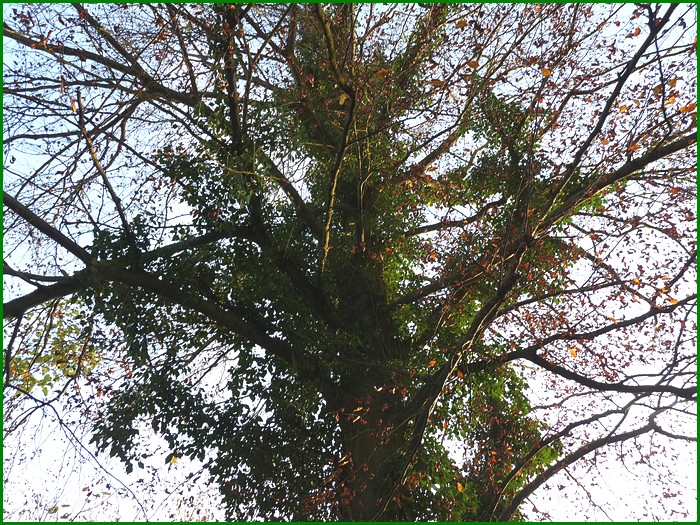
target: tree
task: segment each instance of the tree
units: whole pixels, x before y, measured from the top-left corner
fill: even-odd
[[[36,5],[8,6],[4,24],[5,276],[13,296],[4,303],[6,429],[20,424],[13,407],[58,403],[90,383],[100,391],[77,402],[88,413],[95,447],[123,460],[128,471],[143,466],[138,444],[143,432],[155,432],[169,443],[168,461],[185,456],[200,459],[217,485],[230,518],[317,520],[512,520],[522,518],[522,503],[553,476],[616,445],[622,456],[653,463],[636,438],[693,440],[695,398],[695,182],[696,102],[695,6],[688,5],[295,5]],[[530,383],[553,399],[534,407]]]

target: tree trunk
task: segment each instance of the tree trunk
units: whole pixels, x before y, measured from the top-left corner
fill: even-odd
[[[400,424],[401,387],[375,372],[369,371],[365,376],[353,378],[350,385],[343,388],[338,400],[342,407],[338,412],[343,451],[339,464],[337,483],[337,499],[339,507],[339,518],[343,521],[369,521],[377,519],[399,519],[399,508],[392,498],[396,488],[401,483],[406,464],[407,427]]]

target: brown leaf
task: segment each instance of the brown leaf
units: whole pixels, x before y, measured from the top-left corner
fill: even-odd
[[[388,75],[389,71],[386,69],[381,69],[375,73],[375,75],[381,78],[385,77]]]
[[[478,60],[469,60],[467,64],[472,68],[476,69],[477,68],[479,64]]]

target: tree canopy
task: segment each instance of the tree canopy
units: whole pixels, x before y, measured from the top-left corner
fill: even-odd
[[[607,449],[666,478],[675,468],[659,458],[664,442],[694,440],[696,388],[696,9],[694,5],[284,4],[257,5],[131,4],[80,5],[18,4],[4,7],[3,109],[5,338],[3,367],[6,434],[17,431],[33,413],[53,406],[82,415],[73,423],[90,427],[92,441],[81,445],[122,459],[127,471],[144,469],[143,439],[155,434],[167,442],[167,463],[186,456],[201,462],[230,519],[506,521],[524,519],[523,502],[580,463],[594,465]],[[665,513],[693,511],[676,507],[663,493],[651,495]]]

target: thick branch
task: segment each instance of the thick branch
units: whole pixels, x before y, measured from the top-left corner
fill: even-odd
[[[697,142],[697,134],[688,134],[666,145],[649,150],[646,154],[638,158],[630,160],[613,172],[600,178],[591,185],[583,185],[566,199],[563,203],[549,212],[540,222],[533,233],[533,237],[547,230],[558,221],[565,217],[580,204],[605,188],[628,177],[656,161],[688,148]]]
[[[647,393],[652,392],[673,394],[685,399],[694,399],[697,395],[697,390],[696,386],[683,388],[670,385],[657,384],[653,385],[630,385],[622,383],[605,383],[594,380],[567,369],[561,366],[551,363],[539,355],[527,356],[527,360],[543,368],[564,378],[574,381],[578,384],[601,391],[610,391],[632,393]]]
[[[523,501],[558,472],[574,463],[585,456],[604,446],[628,440],[652,431],[656,430],[656,426],[652,421],[643,427],[620,434],[608,436],[599,439],[582,446],[572,453],[539,475],[522,489],[513,499],[510,503],[500,514],[497,521],[507,521],[516,511]]]
[[[572,162],[568,167],[565,175],[560,183],[555,187],[549,202],[548,209],[552,208],[558,196],[573,175],[583,156],[589,149],[591,145],[602,129],[604,124],[609,116],[614,103],[621,92],[623,87],[634,71],[637,63],[642,57],[655,40],[656,37],[669,20],[672,13],[678,6],[671,6],[668,10],[663,18],[656,26],[651,28],[650,33],[633,57],[627,62],[624,69],[620,74],[616,84],[611,94],[608,98],[605,106],[601,112],[595,127],[578,150]]]
[[[31,225],[43,233],[77,257],[86,264],[90,263],[91,258],[90,254],[83,248],[34,213],[28,208],[17,201],[14,197],[3,191],[3,199],[4,205],[28,222]]]
[[[71,295],[85,289],[88,285],[97,283],[100,280],[94,276],[90,277],[89,281],[85,278],[88,274],[86,270],[78,273],[68,281],[54,284],[49,286],[43,286],[23,296],[3,304],[3,315],[4,319],[18,318],[30,309],[48,301]]]
[[[159,296],[174,303],[199,312],[220,326],[227,328],[249,341],[290,363],[293,361],[293,352],[290,346],[283,341],[272,337],[255,325],[230,311],[225,310],[212,302],[201,297],[185,292],[177,286],[166,282],[156,275],[145,271],[125,269],[110,263],[96,262],[94,264],[98,275],[104,278],[144,289],[153,292]]]
[[[210,115],[211,111],[209,107],[201,103],[201,99],[183,92],[170,89],[159,83],[137,64],[124,64],[111,59],[100,54],[63,45],[55,45],[32,39],[19,33],[4,23],[3,28],[3,35],[27,47],[54,55],[67,55],[89,60],[102,65],[111,70],[118,71],[127,75],[132,75],[138,79],[144,87],[146,91],[154,95],[159,95],[166,99],[179,102],[193,108],[197,108],[205,115]]]

